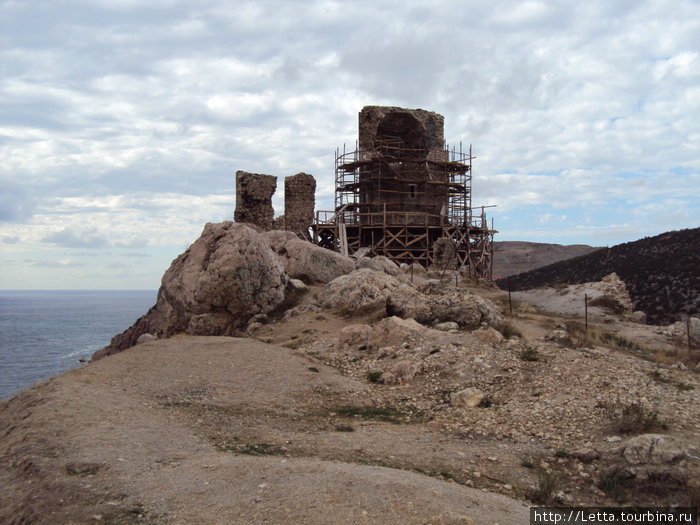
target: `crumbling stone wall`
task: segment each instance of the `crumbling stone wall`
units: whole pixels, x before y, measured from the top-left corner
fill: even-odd
[[[283,225],[283,229],[294,232],[302,238],[310,241],[309,229],[314,219],[315,196],[316,182],[313,176],[302,172],[285,178],[285,211]]]
[[[274,211],[272,205],[272,196],[276,189],[277,177],[270,175],[250,173],[243,171],[236,171],[236,207],[234,215],[235,222],[245,222],[254,224],[267,231],[273,229]]]

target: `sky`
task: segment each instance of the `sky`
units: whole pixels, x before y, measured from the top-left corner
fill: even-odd
[[[272,201],[277,215],[283,213],[283,178],[304,171],[317,178],[316,210],[333,209],[335,147],[356,144],[358,113],[365,104],[427,109],[445,115],[445,141],[473,147],[473,205],[489,205],[498,239],[609,246],[676,229],[700,227],[700,2],[696,0],[638,1],[389,0],[317,1],[133,0],[0,0],[0,289],[156,289],[169,263],[200,235],[205,223],[233,220],[236,170],[277,175],[279,188]]]

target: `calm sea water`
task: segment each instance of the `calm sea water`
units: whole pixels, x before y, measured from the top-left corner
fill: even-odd
[[[88,358],[96,351],[107,345],[113,336],[123,331],[153,306],[156,300],[156,291],[0,291],[0,398],[4,399],[39,381],[58,373],[80,366],[79,358]]]

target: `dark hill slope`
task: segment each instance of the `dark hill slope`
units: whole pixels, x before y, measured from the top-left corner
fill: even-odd
[[[700,309],[700,228],[669,232],[656,236],[597,250],[589,254],[562,261],[509,278],[512,290],[523,290],[562,283],[573,284],[596,281],[613,272],[617,273],[626,284],[636,309],[644,311],[652,324],[668,324],[679,319],[680,314],[697,314]],[[495,281],[502,288],[508,287],[506,278]]]

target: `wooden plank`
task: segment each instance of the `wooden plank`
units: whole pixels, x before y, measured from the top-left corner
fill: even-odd
[[[347,256],[348,256],[348,247],[347,238],[346,223],[339,223],[340,242],[341,254]]]

